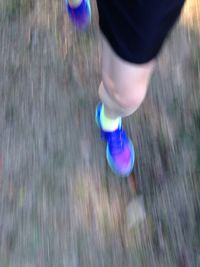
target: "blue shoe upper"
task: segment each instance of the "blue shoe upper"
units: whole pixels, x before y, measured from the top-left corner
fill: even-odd
[[[121,120],[120,122],[117,130],[116,130],[112,132],[104,131],[101,126],[100,116],[102,107],[102,103],[97,104],[96,113],[96,122],[101,131],[101,135],[103,139],[107,142],[107,147],[106,152],[107,160],[111,168],[116,175],[123,176],[128,176],[132,170],[134,165],[135,156],[134,149],[133,145],[131,141],[128,137],[125,131],[123,130]]]
[[[101,126],[100,115],[102,107],[102,103],[100,103],[97,105],[96,114],[96,121],[99,128],[100,126],[101,132],[101,137],[108,142],[109,140],[109,145],[110,153],[113,154],[119,153],[123,150],[125,143],[126,145],[129,141],[126,132],[123,130],[122,123],[121,119],[117,130],[111,132],[103,130]]]
[[[72,22],[77,28],[82,29],[86,29],[89,24],[91,20],[91,12],[90,1],[88,0],[82,0],[82,1],[79,6],[75,7],[71,7],[68,2],[68,0],[65,0],[67,10],[70,18]]]

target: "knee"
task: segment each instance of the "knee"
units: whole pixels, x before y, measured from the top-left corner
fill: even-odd
[[[138,82],[132,81],[130,82],[124,81],[117,83],[116,83],[107,77],[103,77],[103,83],[105,88],[107,92],[114,102],[124,110],[136,110],[142,103],[146,95],[147,90],[148,82],[144,81],[145,80],[137,81]]]
[[[134,85],[134,84],[131,86],[124,86],[121,91],[117,91],[113,96],[115,100],[121,107],[122,108],[128,110],[136,110],[142,103],[146,95],[147,87],[148,86],[142,85]]]

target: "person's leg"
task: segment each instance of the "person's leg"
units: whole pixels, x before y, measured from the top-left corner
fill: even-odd
[[[184,0],[174,0],[164,1],[156,0],[150,1],[146,0],[141,2],[140,0],[128,1],[130,0],[118,1],[97,0],[97,4],[99,13],[99,23],[100,29],[103,35],[102,68],[102,81],[99,90],[99,95],[103,104],[98,105],[96,111],[96,120],[101,129],[107,143],[107,159],[110,166],[114,172],[121,175],[128,175],[133,167],[134,159],[134,152],[132,143],[121,126],[121,118],[129,115],[136,111],[141,104],[146,94],[148,85],[155,63],[155,59],[158,55],[160,50],[167,35],[179,16]]]
[[[80,5],[82,1],[83,0],[68,0],[69,5],[72,7],[76,7]]]
[[[155,64],[154,60],[144,64],[135,64],[127,62],[121,59],[112,49],[106,40],[102,35],[102,81],[99,88],[99,95],[101,100],[104,105],[105,114],[108,118],[113,119],[120,117],[124,117],[130,115],[136,111],[139,107],[144,99],[147,91],[149,81]]]
[[[102,135],[107,143],[106,154],[108,163],[115,174],[122,176],[128,176],[132,170],[134,165],[134,149],[132,143],[122,126],[121,118],[128,116],[135,112],[139,107],[144,99],[146,94],[149,81],[155,64],[154,60],[144,64],[135,64],[127,62],[119,57],[112,49],[106,40],[102,35],[102,81],[99,88],[99,95],[102,103],[97,106],[96,115],[97,124],[101,129]]]

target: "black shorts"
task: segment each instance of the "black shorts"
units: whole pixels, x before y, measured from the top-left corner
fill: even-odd
[[[97,0],[97,4],[99,13],[99,22],[101,31],[106,38],[117,55],[126,61],[139,64],[147,62],[156,57],[159,52],[166,37],[179,15],[185,0]]]

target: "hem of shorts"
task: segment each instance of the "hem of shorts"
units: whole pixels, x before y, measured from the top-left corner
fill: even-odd
[[[116,43],[113,39],[114,38],[109,37],[109,33],[106,32],[102,24],[100,22],[99,24],[100,32],[108,42],[113,50],[117,55],[119,57],[123,60],[129,63],[135,64],[139,64],[138,65],[147,63],[157,58],[158,54],[159,54],[160,50],[153,54],[144,56],[139,56],[137,55],[138,51],[132,52],[133,53],[128,52],[126,53],[120,49]]]

